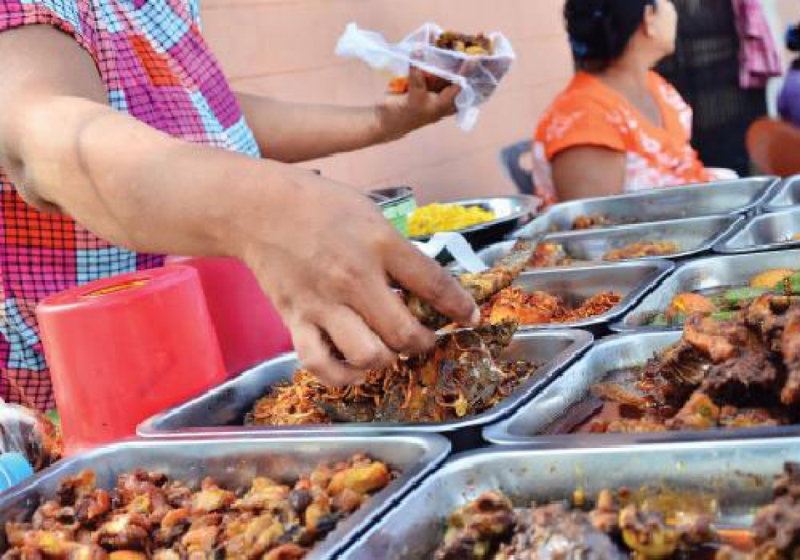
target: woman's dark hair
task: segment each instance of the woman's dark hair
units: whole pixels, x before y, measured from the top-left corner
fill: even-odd
[[[794,52],[800,52],[800,23],[789,27],[786,34],[786,38],[785,42],[787,50]]]
[[[614,60],[621,56],[636,31],[643,22],[646,6],[656,6],[656,0],[566,0],[564,15],[573,55],[577,66],[582,69],[599,71],[604,69]]]

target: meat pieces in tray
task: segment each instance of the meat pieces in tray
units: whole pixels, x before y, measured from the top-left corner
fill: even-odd
[[[471,330],[457,330],[440,336],[433,350],[425,356],[398,359],[390,369],[369,371],[364,384],[336,388],[325,386],[306,370],[297,372],[292,382],[276,386],[257,402],[245,422],[251,425],[298,425],[364,422],[407,423],[419,422],[424,423],[449,421],[480,413],[495,406],[536,373],[538,365],[527,362],[501,360],[500,355],[511,341],[516,328],[515,323],[504,323]]]
[[[360,508],[372,494],[387,486],[394,476],[387,465],[358,454],[339,464],[321,465],[309,474],[287,484],[267,478],[255,478],[249,487],[228,490],[209,477],[197,488],[155,472],[136,471],[120,475],[115,488],[110,491],[97,487],[94,473],[90,471],[63,480],[55,496],[42,502],[30,518],[5,524],[5,537],[9,547],[3,556],[4,560],[52,559],[85,560],[170,560],[218,558],[236,559],[291,560],[302,558],[341,521]]]
[[[773,502],[759,509],[751,526],[732,527],[718,521],[718,503],[713,494],[645,488],[634,491],[626,488],[601,490],[591,509],[585,507],[583,493],[578,488],[571,500],[541,504],[534,503],[517,509],[502,492],[487,492],[451,514],[447,521],[442,542],[434,554],[434,560],[519,560],[552,559],[575,560],[584,559],[607,560],[791,560],[800,555],[800,464],[786,463],[783,474],[776,478],[773,487]]]
[[[711,314],[714,318],[723,319],[731,318],[734,313],[761,295],[772,294],[796,298],[800,297],[800,271],[789,269],[769,269],[751,278],[747,286],[724,287],[698,292],[687,292],[677,294],[664,311],[653,318],[650,325],[661,327],[673,327],[682,325],[689,316],[694,313]]]
[[[652,359],[642,367],[610,373],[603,382],[594,385],[588,400],[574,407],[550,431],[577,431],[622,433],[775,426],[800,422],[797,406],[800,402],[800,302],[793,297],[766,294],[750,302],[731,319],[721,320],[702,314],[692,315],[686,322],[683,338],[675,345]]]

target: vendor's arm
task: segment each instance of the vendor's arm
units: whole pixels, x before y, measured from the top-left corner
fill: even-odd
[[[563,201],[619,194],[623,193],[626,171],[626,158],[624,153],[605,148],[589,146],[580,146],[567,149],[555,155],[552,161],[553,180],[559,200]]]
[[[0,83],[0,165],[28,202],[44,211],[63,211],[105,239],[137,251],[192,255],[228,255],[242,258],[253,270],[289,326],[303,364],[333,383],[353,382],[363,369],[387,364],[394,352],[415,352],[432,346],[434,336],[414,319],[390,287],[391,280],[412,290],[458,321],[471,322],[476,311],[474,302],[444,270],[402,239],[367,199],[353,190],[293,167],[177,140],[109,107],[93,59],[66,35],[49,27],[35,26],[0,32],[0,57],[3,67]],[[351,364],[336,360],[326,343],[328,335]]]
[[[350,107],[300,104],[280,101],[250,94],[241,93],[236,94],[248,123],[253,130],[262,152],[268,158],[287,163],[306,161],[339,153],[356,150],[398,139],[417,129],[440,120],[455,111],[454,101],[460,90],[457,86],[451,86],[439,94],[428,92],[423,74],[412,67],[408,94],[388,97],[384,102],[372,107]]]

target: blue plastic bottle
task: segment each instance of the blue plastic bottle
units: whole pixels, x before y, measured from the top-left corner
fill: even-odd
[[[32,467],[24,455],[17,453],[5,453],[0,456],[0,492],[17,485],[25,479],[33,475],[34,472]]]

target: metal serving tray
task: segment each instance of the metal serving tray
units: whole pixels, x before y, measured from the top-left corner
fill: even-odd
[[[513,231],[529,221],[531,217],[535,212],[540,201],[535,197],[528,195],[509,195],[504,196],[485,198],[476,198],[442,203],[444,204],[471,207],[477,206],[493,212],[497,218],[493,220],[456,231],[463,235],[474,248],[479,248],[500,241]],[[432,236],[418,236],[411,239],[418,241],[427,241]]]
[[[342,560],[412,560],[432,558],[432,553],[442,538],[447,517],[455,510],[486,491],[502,490],[519,506],[571,499],[579,486],[592,501],[603,488],[666,488],[674,491],[715,494],[718,506],[717,520],[722,526],[744,527],[751,526],[755,509],[770,502],[772,477],[782,473],[785,461],[800,461],[800,438],[784,440],[761,440],[691,443],[605,449],[536,450],[516,448],[491,449],[459,455],[451,460],[405,499],[400,505],[373,527],[342,556]]]
[[[554,332],[518,333],[502,357],[509,359],[526,359],[544,363],[535,377],[519,387],[513,394],[493,408],[481,414],[456,421],[426,424],[338,424],[331,426],[297,427],[256,427],[243,425],[243,419],[253,406],[270,388],[283,381],[290,379],[299,366],[296,354],[291,354],[265,363],[189,402],[151,418],[138,427],[138,434],[143,437],[171,437],[183,435],[245,435],[268,431],[275,433],[290,434],[309,431],[347,434],[356,431],[367,431],[376,435],[412,430],[416,432],[439,433],[449,436],[458,449],[482,444],[481,431],[484,426],[507,416],[547,384],[591,346],[592,336],[586,332],[573,330]]]
[[[725,254],[737,254],[795,247],[800,247],[800,239],[792,240],[793,236],[800,234],[800,207],[792,210],[762,214],[749,220],[730,233],[714,247],[717,252]]]
[[[331,436],[268,438],[262,437],[148,441],[131,441],[97,449],[71,459],[67,459],[0,496],[0,523],[30,515],[42,499],[53,495],[62,479],[86,469],[95,470],[99,486],[112,488],[118,474],[138,468],[158,471],[191,483],[198,483],[208,475],[227,485],[238,486],[247,484],[256,476],[267,476],[280,480],[289,479],[310,471],[321,462],[343,460],[357,453],[366,453],[400,471],[400,476],[386,488],[372,497],[365,506],[343,521],[322,541],[314,548],[307,558],[316,560],[332,558],[392,507],[405,494],[440,465],[449,453],[449,445],[445,438],[433,435],[396,435],[373,439],[369,434],[355,435],[338,434]],[[0,540],[0,551],[8,545]]]
[[[768,269],[779,268],[800,269],[800,250],[791,250],[741,255],[712,257],[690,261],[678,266],[675,270],[660,286],[647,296],[619,322],[611,325],[611,329],[618,332],[649,330],[663,330],[663,327],[654,327],[649,324],[657,315],[665,310],[675,296],[680,293],[724,287],[746,285],[753,276]]]
[[[787,180],[774,190],[775,194],[766,204],[763,209],[768,212],[778,211],[787,209],[792,206],[800,205],[800,175],[787,179]]]
[[[621,303],[606,313],[579,321],[567,323],[520,326],[523,331],[560,329],[567,328],[599,328],[620,317],[629,310],[646,294],[674,269],[674,264],[665,260],[653,260],[644,262],[628,262],[556,269],[542,269],[525,272],[513,284],[528,292],[543,291],[561,298],[568,304],[579,304],[586,299],[601,292],[613,291],[623,296]]]
[[[800,435],[800,426],[789,426],[737,429],[718,429],[702,431],[683,431],[625,434],[579,434],[557,433],[550,427],[564,415],[567,410],[587,397],[593,384],[600,382],[612,371],[639,366],[681,339],[682,333],[678,331],[662,331],[611,336],[600,341],[579,361],[565,371],[559,378],[533,399],[518,409],[516,413],[497,424],[484,429],[484,439],[495,444],[509,445],[525,443],[540,446],[553,446],[568,447],[586,442],[597,446],[678,441],[760,438]]]
[[[574,219],[582,215],[599,214],[633,223],[661,222],[676,219],[724,214],[748,213],[757,209],[771,192],[777,181],[776,177],[757,177],[744,179],[657,189],[608,197],[584,199],[552,205],[547,211],[513,234],[514,238],[526,238],[542,232],[571,230]]]
[[[692,218],[664,222],[637,224],[612,228],[551,234],[544,237],[541,242],[561,244],[568,256],[576,260],[603,263],[602,258],[608,251],[621,248],[636,242],[645,242],[672,241],[678,245],[679,251],[673,254],[656,257],[644,257],[636,259],[626,259],[626,261],[643,261],[663,259],[677,260],[692,257],[711,250],[715,244],[733,231],[746,220],[742,216],[734,215],[716,216]],[[480,250],[479,255],[487,265],[491,266],[502,257],[510,253],[516,241],[505,241]]]

